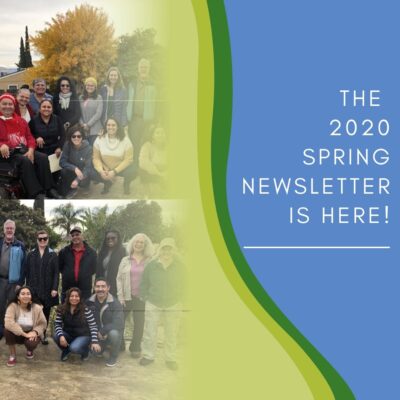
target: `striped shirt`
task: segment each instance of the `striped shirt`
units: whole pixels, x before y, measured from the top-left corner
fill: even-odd
[[[91,343],[98,343],[98,328],[94,316],[92,312],[89,308],[85,307],[85,318],[83,321],[78,313],[71,314],[70,312],[65,313],[64,315],[57,311],[54,327],[55,327],[55,333],[58,338],[62,337],[66,333],[73,338],[80,336],[91,336]]]

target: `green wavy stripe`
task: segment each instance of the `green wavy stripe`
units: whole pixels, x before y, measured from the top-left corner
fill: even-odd
[[[229,149],[232,107],[232,72],[229,35],[223,0],[208,0],[208,7],[212,33],[214,66],[214,106],[212,110],[212,131],[211,144],[207,135],[208,130],[206,121],[211,112],[206,106],[204,111],[201,106],[210,102],[212,98],[202,83],[209,79],[209,70],[202,74],[203,69],[202,60],[208,50],[207,45],[203,45],[200,34],[200,57],[199,80],[199,95],[199,151],[201,155],[199,164],[203,201],[208,227],[215,249],[227,276],[238,293],[248,306],[260,320],[274,335],[289,353],[303,375],[316,399],[326,400],[332,397],[313,369],[290,342],[286,340],[268,319],[266,315],[262,315],[236,275],[236,270],[263,309],[285,330],[304,351],[318,368],[328,383],[336,399],[354,399],[354,396],[346,383],[336,371],[315,348],[296,328],[279,309],[265,291],[252,272],[243,255],[235,237],[227,206],[226,184],[227,162]],[[211,175],[214,192],[217,216],[210,201],[213,197],[209,182]],[[210,160],[204,157],[211,147],[211,170],[206,164]],[[223,232],[223,238],[219,237],[221,228]],[[208,60],[208,67],[212,66],[212,61]],[[196,10],[196,1],[192,1]],[[222,242],[224,240],[229,253]],[[231,266],[233,259],[235,266]]]

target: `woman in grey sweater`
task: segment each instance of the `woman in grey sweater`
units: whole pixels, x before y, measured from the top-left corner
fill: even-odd
[[[93,174],[92,159],[92,148],[89,144],[88,141],[83,139],[83,135],[77,125],[76,125],[68,129],[67,136],[67,140],[64,145],[60,161],[61,171],[61,178],[59,190],[61,195],[70,198],[76,194],[78,186],[88,189],[90,183],[90,179]]]
[[[81,110],[81,116],[80,123],[82,124],[85,136],[91,146],[93,146],[94,141],[101,132],[103,128],[102,125],[101,120],[103,109],[103,100],[100,94],[97,93],[97,83],[96,78],[90,77],[85,80],[83,94],[79,98]]]

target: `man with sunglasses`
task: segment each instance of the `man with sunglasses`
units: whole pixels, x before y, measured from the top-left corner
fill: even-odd
[[[9,219],[5,221],[3,228],[4,232],[4,237],[0,239],[0,339],[2,338],[4,329],[4,323],[5,311],[8,303],[15,295],[16,290],[23,285],[25,278],[23,268],[26,254],[24,244],[15,238],[16,225],[14,221]]]
[[[38,298],[43,306],[43,312],[46,318],[47,322],[49,322],[50,312],[52,307],[59,304],[58,291],[59,280],[58,257],[55,251],[49,247],[49,236],[46,230],[41,230],[37,232],[37,243],[33,250],[28,253],[25,266],[26,284],[31,288],[33,292]],[[47,346],[46,332],[41,342]]]
[[[81,227],[74,227],[70,230],[71,240],[71,244],[63,248],[59,253],[59,268],[62,278],[62,302],[64,302],[66,291],[72,287],[78,287],[82,293],[82,299],[85,300],[91,296],[92,292],[92,278],[96,271],[97,257],[95,250],[89,246],[83,237]]]

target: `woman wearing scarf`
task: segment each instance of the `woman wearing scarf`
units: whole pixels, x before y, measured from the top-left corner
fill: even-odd
[[[78,123],[80,119],[81,115],[81,111],[78,97],[76,95],[74,86],[71,80],[67,76],[63,76],[58,79],[56,86],[56,93],[53,99],[54,109],[54,113],[60,117],[66,131],[69,127]]]
[[[48,197],[55,198],[61,198],[55,188],[49,166],[48,157],[44,154],[35,151],[36,144],[34,138],[31,133],[27,122],[15,113],[16,101],[12,95],[6,93],[0,96],[0,162],[4,162],[8,163],[13,167],[17,168],[19,176],[24,186],[28,198],[42,199],[46,193]]]

